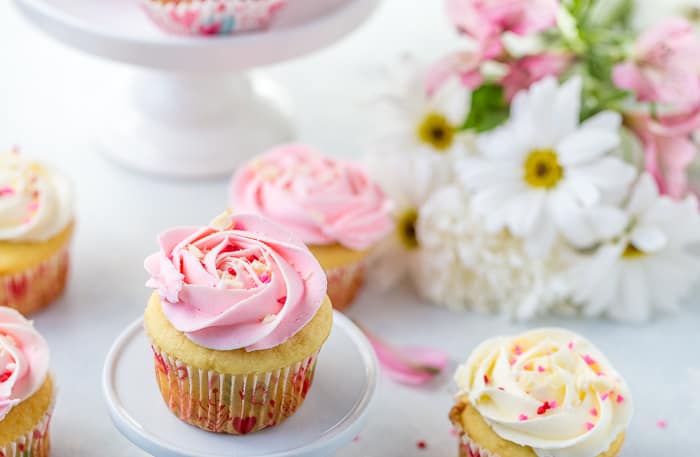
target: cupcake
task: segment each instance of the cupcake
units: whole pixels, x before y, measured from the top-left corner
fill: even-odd
[[[12,307],[27,315],[42,309],[60,295],[64,289],[68,270],[68,249],[73,229],[73,203],[71,187],[68,181],[54,170],[26,160],[15,151],[0,154],[0,306]]]
[[[49,429],[54,399],[54,388],[52,378],[48,373],[49,361],[48,345],[44,339],[34,328],[31,322],[13,309],[0,306],[0,394],[0,457],[45,457],[49,455],[50,440]]]
[[[235,33],[267,28],[277,11],[285,5],[286,0],[141,0],[143,6],[148,15],[165,31],[178,34],[207,36],[216,35],[230,35]]]
[[[509,338],[496,338],[486,341],[474,350],[467,362],[458,369],[455,379],[460,389],[456,405],[449,416],[460,436],[460,457],[615,457],[620,451],[634,409],[626,383],[596,347],[580,336],[563,329],[540,329]]]
[[[146,259],[145,268],[152,277],[146,285],[155,289],[145,310],[145,328],[151,340],[157,381],[164,400],[170,410],[181,420],[208,431],[242,435],[277,425],[293,414],[302,404],[313,382],[318,353],[329,335],[332,324],[332,306],[326,295],[326,278],[319,264],[302,242],[270,221],[256,215],[234,215],[225,212],[206,227],[188,227],[169,230],[159,236],[160,251]]]
[[[351,162],[330,159],[304,145],[290,145],[277,148],[248,163],[233,176],[230,192],[230,204],[235,210],[261,214],[272,219],[291,230],[307,244],[328,275],[328,294],[335,308],[342,310],[351,304],[364,279],[364,262],[371,248],[392,230],[392,222],[389,216],[389,202],[377,184],[373,182],[361,168]]]

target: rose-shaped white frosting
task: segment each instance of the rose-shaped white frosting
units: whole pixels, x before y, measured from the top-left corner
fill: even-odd
[[[15,310],[7,307],[0,307],[0,421],[7,415],[12,408],[35,393],[45,381],[48,372],[49,360],[49,350],[46,341],[34,328],[32,323]]]
[[[607,450],[629,423],[634,409],[626,383],[596,347],[580,336],[563,329],[539,329],[511,338],[494,338],[483,343],[472,353],[466,364],[459,368],[455,378],[461,390],[460,395],[466,395],[469,402],[501,438],[524,446],[530,446],[539,457],[594,457]]]
[[[241,168],[233,177],[230,193],[230,204],[235,210],[261,214],[279,223],[299,236],[303,242],[309,245],[327,245],[338,243],[352,250],[365,251],[390,232],[393,225],[389,215],[390,203],[378,185],[372,181],[364,170],[351,162],[331,159],[306,146],[298,145],[289,145],[275,148]]]
[[[152,275],[146,286],[159,290],[163,312],[173,326],[198,345],[217,350],[228,350],[244,348],[249,351],[268,349],[282,344],[302,329],[316,314],[326,295],[327,279],[318,262],[302,242],[272,222],[258,215],[233,215],[225,212],[208,227],[187,227],[168,230],[159,236],[160,251],[146,259],[145,268]]]
[[[39,242],[48,240],[67,227],[73,216],[73,199],[71,186],[66,178],[47,168],[26,160],[17,151],[13,151],[0,154],[0,240]]]

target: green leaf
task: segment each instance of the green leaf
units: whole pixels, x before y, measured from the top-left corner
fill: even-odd
[[[479,133],[485,132],[493,129],[501,125],[508,119],[510,111],[509,106],[505,98],[503,86],[495,84],[489,83],[481,86],[472,93],[470,111],[467,119],[462,127],[462,130],[474,130]]]

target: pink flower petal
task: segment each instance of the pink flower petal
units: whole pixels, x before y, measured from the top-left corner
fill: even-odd
[[[400,348],[394,347],[364,329],[363,330],[374,349],[380,364],[387,375],[396,382],[409,385],[421,385],[429,382],[442,372],[449,363],[449,358],[446,353],[437,349],[428,348],[406,347]]]

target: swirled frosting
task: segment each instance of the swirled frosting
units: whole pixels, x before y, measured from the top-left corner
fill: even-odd
[[[4,419],[13,407],[30,397],[41,387],[47,376],[49,364],[49,349],[45,340],[34,328],[31,322],[26,319],[16,310],[6,307],[0,307],[0,420]]]
[[[46,241],[67,227],[73,216],[73,198],[71,185],[66,178],[49,169],[24,159],[17,151],[11,151],[0,154],[0,240],[21,242],[25,241],[34,242]]]
[[[231,183],[230,200],[233,209],[262,214],[280,223],[294,232],[308,245],[326,245],[338,243],[353,250],[365,250],[392,230],[392,223],[389,217],[389,202],[381,190],[360,167],[349,162],[330,159],[304,145],[291,145],[277,148],[254,160],[236,173]]]
[[[598,349],[582,337],[563,329],[539,329],[511,338],[494,338],[483,343],[472,353],[466,364],[459,368],[455,379],[468,401],[500,437],[523,446],[530,446],[539,457],[594,457],[606,451],[618,436],[629,424],[633,409],[628,388],[624,381]]]
[[[318,262],[301,241],[269,220],[257,215],[233,215],[228,212],[218,217],[207,227],[186,227],[169,230],[159,235],[160,251],[146,259],[145,267],[151,277],[146,285],[158,290],[162,303],[163,312],[174,327],[200,346],[217,350],[228,350],[244,348],[248,351],[268,349],[280,345],[301,330],[316,314],[326,295],[326,277]]]

